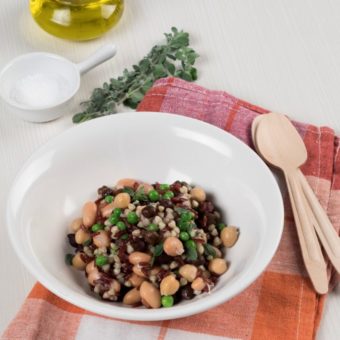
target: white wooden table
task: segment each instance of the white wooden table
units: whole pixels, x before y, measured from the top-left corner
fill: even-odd
[[[94,87],[99,86],[111,76],[115,76],[141,58],[173,26],[187,30],[192,35],[192,44],[202,57],[198,60],[199,77],[198,83],[213,89],[223,89],[248,101],[276,111],[288,113],[291,117],[302,121],[331,126],[340,134],[340,2],[336,0],[313,0],[307,1],[285,0],[185,0],[126,0],[126,10],[120,24],[102,39],[83,43],[77,43],[60,40],[50,36],[39,28],[30,17],[28,9],[28,0],[0,0],[0,68],[15,56],[32,51],[42,50],[60,54],[75,61],[79,61],[105,42],[115,42],[120,50],[116,58],[84,77],[76,103],[86,99]],[[71,118],[77,107],[71,112],[66,112],[64,117],[54,122],[43,124],[30,124],[16,118],[0,102],[0,269],[0,334],[15,314],[35,281],[16,258],[5,231],[5,207],[8,190],[16,172],[31,153],[51,137],[72,126]],[[340,339],[340,287],[328,297],[318,339]]]

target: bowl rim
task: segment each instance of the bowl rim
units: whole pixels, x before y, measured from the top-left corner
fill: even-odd
[[[279,245],[283,231],[284,223],[284,207],[281,192],[278,184],[273,174],[264,162],[251,148],[236,137],[220,128],[197,119],[171,113],[153,112],[148,111],[144,112],[125,112],[99,118],[100,121],[116,119],[115,117],[127,117],[122,119],[132,119],[138,116],[157,118],[174,119],[181,121],[189,121],[194,129],[195,124],[202,125],[220,135],[225,134],[235,142],[243,149],[257,159],[256,161],[262,164],[263,170],[267,172],[268,178],[268,182],[271,182],[273,196],[276,196],[278,212],[277,220],[273,226],[277,231],[276,236],[266,248],[268,254],[266,260],[256,269],[249,267],[238,276],[238,281],[242,279],[244,280],[237,285],[230,288],[230,293],[225,296],[219,292],[206,296],[202,299],[198,298],[191,300],[186,304],[182,305],[178,305],[170,308],[154,309],[142,309],[116,306],[107,304],[101,300],[102,304],[93,304],[94,298],[90,296],[85,297],[79,293],[75,294],[73,290],[58,280],[46,270],[42,274],[34,262],[25,257],[19,246],[15,241],[15,234],[13,230],[10,226],[12,223],[10,212],[10,200],[17,182],[22,174],[33,159],[48,148],[52,144],[63,138],[69,134],[74,133],[75,129],[81,129],[85,128],[89,125],[96,124],[97,119],[85,122],[79,125],[66,130],[53,137],[33,152],[31,156],[24,162],[13,181],[10,189],[6,206],[6,225],[11,244],[20,260],[28,270],[40,283],[57,296],[78,307],[107,317],[113,317],[127,320],[142,321],[157,321],[180,318],[200,313],[223,303],[231,299],[243,291],[253,283],[264,271],[274,256]],[[261,249],[260,246],[254,257],[255,259],[258,255]]]

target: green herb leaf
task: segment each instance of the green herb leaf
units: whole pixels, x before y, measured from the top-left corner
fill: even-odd
[[[163,243],[159,243],[161,244],[156,245],[154,249],[154,256],[156,257],[160,256],[163,252]]]
[[[190,211],[184,208],[179,207],[175,207],[174,209],[179,215],[183,215],[181,214],[186,213]]]
[[[132,188],[128,187],[124,187],[123,190],[124,193],[127,193],[133,198],[135,194],[135,192]]]
[[[157,79],[167,76],[167,73],[162,64],[158,64],[154,66],[153,73],[154,77]]]
[[[74,255],[70,254],[66,254],[65,257],[65,263],[68,265],[72,265],[72,262]]]
[[[186,255],[187,259],[193,261],[197,260],[198,256],[198,254],[196,248],[191,248],[191,247],[186,249]]]
[[[138,189],[134,195],[133,200],[140,201],[148,201],[148,198],[145,192],[144,187],[141,187],[139,190]]]
[[[197,70],[193,66],[199,55],[193,49],[189,47],[189,34],[172,26],[171,33],[165,33],[166,43],[159,45],[155,45],[151,50],[137,65],[133,65],[130,71],[125,68],[122,75],[117,78],[113,78],[108,82],[104,83],[102,87],[94,89],[89,100],[83,103],[83,111],[74,115],[73,120],[74,123],[80,123],[88,120],[115,113],[119,105],[125,105],[131,108],[135,109],[156,80],[164,77],[171,76],[179,77],[188,81],[192,81],[197,79]]]
[[[207,243],[205,244],[204,245],[204,252],[206,256],[210,256],[209,255],[215,258],[216,256],[216,252],[214,248],[214,247]]]
[[[88,246],[92,243],[92,239],[91,238],[87,240],[83,243],[83,246]]]

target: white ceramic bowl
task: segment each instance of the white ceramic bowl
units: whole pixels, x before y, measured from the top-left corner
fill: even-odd
[[[60,297],[80,307],[102,315],[133,320],[160,320],[178,318],[201,312],[228,300],[241,292],[259,276],[271,260],[278,246],[283,226],[283,203],[277,183],[269,169],[253,151],[233,136],[211,125],[195,120],[171,114],[151,113],[123,113],[94,120],[70,129],[51,140],[32,155],[16,177],[9,195],[7,210],[7,226],[11,241],[19,257],[33,275],[46,287]],[[177,179],[200,185],[213,195],[228,223],[236,225],[240,228],[240,236],[236,245],[228,251],[226,257],[230,264],[229,270],[221,278],[212,292],[189,301],[184,301],[174,307],[155,310],[129,307],[96,299],[90,291],[83,274],[64,264],[64,256],[70,249],[66,239],[69,221],[79,216],[83,202],[96,197],[96,189],[104,184],[112,185],[122,177],[130,177],[149,182],[171,182]]]
[[[49,53],[39,52],[25,54],[18,57],[9,62],[0,73],[0,96],[6,104],[11,112],[23,119],[30,122],[47,122],[55,119],[61,116],[69,106],[80,85],[80,76],[107,60],[113,57],[116,53],[116,47],[112,44],[108,44],[103,46],[81,63],[76,64],[58,55]],[[33,93],[29,91],[39,92],[39,101],[44,94],[48,98],[56,98],[51,102],[46,103],[43,105],[34,105],[19,101],[15,97],[17,91],[16,87],[26,79],[25,97],[36,97],[37,93]],[[52,81],[52,84],[44,83],[39,85],[39,89],[32,89],[30,83],[27,84],[27,79],[31,78],[31,80],[38,76],[38,82],[45,81]],[[45,89],[41,95],[42,86]],[[33,80],[36,86],[37,80]]]

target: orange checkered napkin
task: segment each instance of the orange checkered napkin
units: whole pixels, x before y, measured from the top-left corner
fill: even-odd
[[[303,265],[289,201],[285,197],[285,225],[282,239],[278,251],[264,273],[244,292],[231,300],[206,312],[182,319],[159,322],[131,322],[98,316],[74,306],[62,300],[37,283],[29,295],[21,309],[4,333],[1,339],[102,339],[153,339],[180,340],[259,339],[263,340],[270,339],[311,339],[315,336],[321,316],[325,297],[315,293],[310,284]],[[268,111],[238,99],[222,91],[211,91],[191,83],[172,78],[160,79],[145,97],[137,110],[170,112],[200,119],[226,130],[251,146],[250,129],[252,120],[258,115]],[[337,232],[340,228],[340,163],[339,140],[330,128],[294,123],[305,142],[309,156],[308,161],[302,169],[323,206],[327,211]],[[334,285],[338,278],[330,268],[330,286]]]

